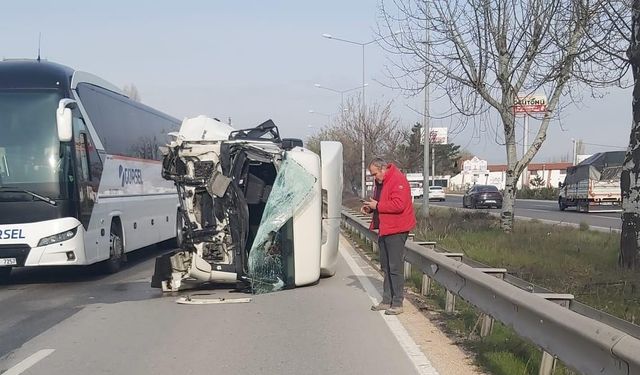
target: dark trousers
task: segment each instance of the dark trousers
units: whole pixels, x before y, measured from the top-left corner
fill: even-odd
[[[403,303],[404,273],[404,267],[405,243],[408,236],[408,232],[383,236],[378,237],[379,252],[381,268],[384,275],[383,288],[383,296],[382,303],[389,304],[395,307],[401,307]]]

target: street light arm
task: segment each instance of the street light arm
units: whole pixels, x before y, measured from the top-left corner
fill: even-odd
[[[325,38],[330,39],[331,39],[361,46],[365,46],[376,42],[387,38],[395,35],[404,33],[404,31],[403,30],[399,30],[391,34],[385,36],[379,37],[367,42],[358,42],[341,38],[339,38],[327,33],[321,35]]]
[[[362,88],[362,85],[359,85],[356,87],[344,90],[340,90],[324,86],[320,84],[317,83],[313,85],[318,88],[328,90],[339,94],[343,94],[352,91],[357,90]],[[365,87],[368,86],[368,82],[364,84]]]
[[[329,34],[323,34],[322,36],[328,39],[330,39],[340,41],[347,43],[358,45],[362,46],[366,44],[362,43],[361,43],[336,37],[335,37]]]
[[[363,86],[366,87],[368,86],[368,83],[363,84],[365,85],[360,85],[356,87],[342,91],[341,92],[341,93],[345,93],[356,90],[362,89]]]
[[[318,88],[327,90],[337,93],[342,93],[341,91],[331,88],[319,85],[316,85],[317,88],[318,86]]]

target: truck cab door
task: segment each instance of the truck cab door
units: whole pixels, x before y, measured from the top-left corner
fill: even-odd
[[[330,276],[335,275],[338,252],[342,203],[343,175],[343,148],[341,142],[333,142],[327,141],[320,144],[321,167],[322,169],[321,179],[322,197],[322,235],[321,258],[321,276]]]

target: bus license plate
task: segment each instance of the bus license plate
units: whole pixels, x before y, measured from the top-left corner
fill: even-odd
[[[486,200],[485,203],[496,203],[496,201],[494,200]]]
[[[5,266],[12,266],[17,265],[17,262],[16,258],[0,258],[0,267]]]

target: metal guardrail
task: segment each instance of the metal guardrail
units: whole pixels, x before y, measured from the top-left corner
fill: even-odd
[[[405,261],[423,273],[423,280],[428,279],[436,281],[448,291],[447,310],[453,307],[453,296],[459,296],[487,315],[482,326],[483,331],[491,331],[491,317],[511,327],[518,335],[531,341],[544,351],[540,374],[551,374],[554,356],[579,372],[586,374],[596,374],[635,375],[640,374],[640,339],[633,336],[638,332],[630,322],[626,325],[617,322],[616,327],[607,324],[617,319],[596,310],[575,302],[572,295],[550,293],[543,289],[504,273],[499,277],[501,270],[472,266],[461,261],[461,255],[449,256],[408,239],[406,246]],[[367,221],[362,217],[344,209],[342,213],[342,223],[344,227],[358,234],[373,246],[377,247],[377,235],[369,230]],[[588,313],[583,315],[569,308],[573,304],[577,304],[578,310]],[[605,315],[604,322],[596,319]]]

